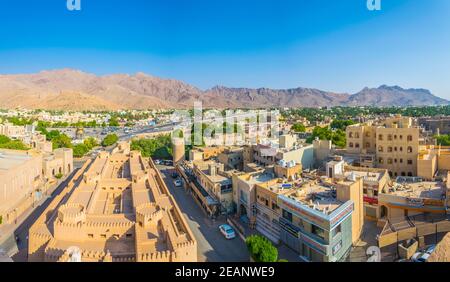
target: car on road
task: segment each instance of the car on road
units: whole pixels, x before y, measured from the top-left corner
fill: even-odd
[[[172,178],[176,179],[178,177],[178,173],[174,171],[174,172],[171,173]]]
[[[219,226],[219,229],[223,236],[227,239],[232,239],[236,237],[236,234],[234,230],[230,225],[226,224],[223,224]]]
[[[154,161],[156,163],[154,164],[160,165],[162,163],[161,160],[158,159]]]
[[[176,179],[174,182],[175,187],[181,187],[182,185],[182,180],[180,179]]]
[[[411,260],[414,262],[426,262],[436,247],[436,245],[431,245],[427,247],[427,248],[420,252],[416,252],[412,257]]]

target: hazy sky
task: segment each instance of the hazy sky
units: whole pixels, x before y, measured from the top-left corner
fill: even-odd
[[[382,11],[368,11],[365,0],[136,0],[81,0],[82,11],[70,11],[66,10],[66,0],[0,0],[0,73],[29,73],[46,69],[73,68],[98,74],[145,72],[156,76],[179,79],[204,89],[217,85],[237,87],[269,87],[273,88],[312,87],[330,91],[354,93],[366,86],[377,87],[382,84],[395,85],[410,88],[427,88],[439,96],[450,99],[450,0],[382,0]]]

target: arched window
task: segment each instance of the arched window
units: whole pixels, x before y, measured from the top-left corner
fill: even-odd
[[[399,151],[402,152],[403,151],[403,147],[399,147]]]
[[[383,164],[384,161],[383,158],[380,157],[378,161],[380,163],[378,164]]]
[[[353,148],[354,147],[353,142],[350,142],[349,145],[350,148]]]
[[[383,135],[381,134],[379,134],[378,138],[381,142],[383,139]]]
[[[399,139],[402,140],[403,138],[403,136],[401,135],[399,135]]]
[[[390,164],[394,163],[393,162],[392,158],[388,158],[388,159],[387,163]]]
[[[411,146],[408,146],[407,151],[407,153],[412,153],[413,150]]]
[[[392,152],[393,151],[391,146],[388,147],[388,152]]]
[[[392,141],[392,135],[390,134],[388,134],[387,140],[390,141]]]
[[[355,143],[355,148],[359,148],[360,147],[359,143]]]
[[[353,132],[349,132],[349,138],[353,138]]]
[[[379,152],[383,152],[383,147],[381,146],[379,146],[378,149]]]
[[[408,135],[407,137],[407,141],[410,142],[413,140],[412,137],[412,135]]]

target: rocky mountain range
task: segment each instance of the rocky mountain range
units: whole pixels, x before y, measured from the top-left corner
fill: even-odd
[[[377,88],[365,88],[359,92],[354,94],[328,92],[310,88],[276,89],[260,88],[256,89],[246,88],[233,88],[218,86],[207,90],[203,90],[178,80],[159,78],[142,73],[138,73],[134,75],[122,74],[99,76],[72,69],[61,69],[63,70],[44,71],[34,74],[0,75],[0,108],[14,108],[18,107],[34,109],[89,110],[142,109],[157,108],[191,108],[196,100],[203,101],[203,107],[228,108],[293,107],[344,106],[404,106],[445,105],[450,103],[446,100],[435,96],[429,91],[425,89],[404,89],[398,86],[388,86],[384,85]]]

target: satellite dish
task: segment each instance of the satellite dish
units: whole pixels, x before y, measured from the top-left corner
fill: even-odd
[[[66,252],[67,252],[68,256],[69,257],[67,262],[81,262],[81,252],[80,248],[79,248],[75,246],[72,246],[68,248]]]

